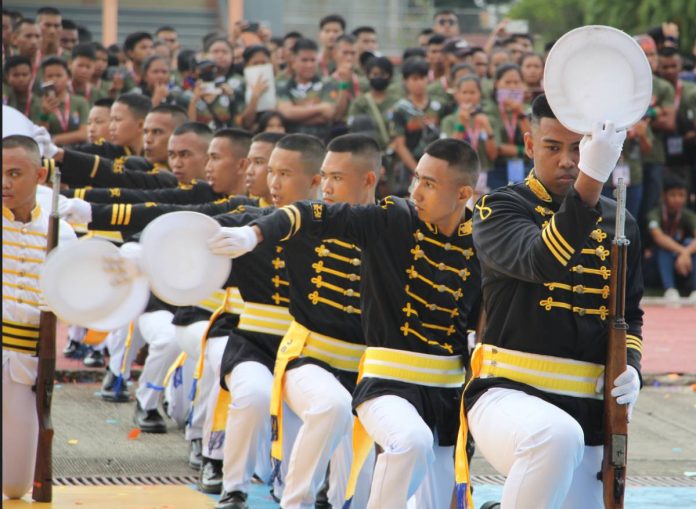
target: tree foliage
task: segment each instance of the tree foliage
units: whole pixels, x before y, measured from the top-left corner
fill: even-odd
[[[571,29],[588,24],[601,24],[616,27],[632,35],[644,33],[666,21],[674,22],[679,26],[681,50],[689,54],[696,38],[696,0],[520,0],[512,6],[509,14],[511,18],[528,20],[532,32],[541,36],[544,42],[552,41]]]

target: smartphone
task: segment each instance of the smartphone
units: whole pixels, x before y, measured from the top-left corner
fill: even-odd
[[[40,87],[41,93],[44,96],[51,95],[55,95],[55,87],[54,83],[51,81],[49,82],[43,82]]]
[[[529,25],[527,20],[509,20],[504,30],[509,34],[527,34],[529,31]]]
[[[258,32],[260,26],[258,22],[250,22],[243,30],[243,32],[251,32],[255,33]]]

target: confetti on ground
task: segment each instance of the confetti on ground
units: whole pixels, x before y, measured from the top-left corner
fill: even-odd
[[[108,424],[117,424],[119,421],[116,419],[106,419],[105,423],[106,422]]]
[[[128,434],[128,439],[130,440],[134,440],[138,438],[140,434],[140,429],[137,428],[133,428]]]
[[[676,448],[672,448],[672,451],[675,452],[682,452],[682,448],[678,447],[674,447]]]
[[[70,445],[77,445],[79,442],[79,440],[77,439],[69,439],[67,443]]]
[[[685,471],[684,474],[685,476],[690,477],[696,477],[696,471]]]

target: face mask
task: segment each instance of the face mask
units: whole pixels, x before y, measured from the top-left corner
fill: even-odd
[[[390,82],[389,78],[380,77],[370,78],[369,82],[371,87],[372,88],[377,91],[381,91],[385,90],[388,86]]]

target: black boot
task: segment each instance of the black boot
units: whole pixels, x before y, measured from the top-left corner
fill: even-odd
[[[63,355],[67,358],[78,359],[82,359],[85,355],[87,353],[87,349],[86,345],[72,339],[69,339],[67,344],[63,351]]]
[[[105,366],[105,361],[103,353],[99,350],[95,350],[90,347],[88,351],[83,360],[83,364],[88,367],[94,368],[103,367]]]
[[[116,375],[107,367],[105,378],[103,380],[100,395],[103,400],[110,402],[122,403],[130,401],[130,394],[128,393],[126,381],[123,378]]]
[[[166,425],[163,418],[156,409],[144,410],[136,398],[136,408],[134,418],[134,423],[139,427],[142,432],[149,433],[166,433]]]
[[[220,494],[222,490],[222,460],[216,460],[202,456],[202,463],[201,470],[198,482],[198,489],[204,493],[215,494]]]
[[[248,509],[249,507],[246,501],[248,495],[240,491],[235,491],[228,493],[223,491],[220,499],[214,509]]]

